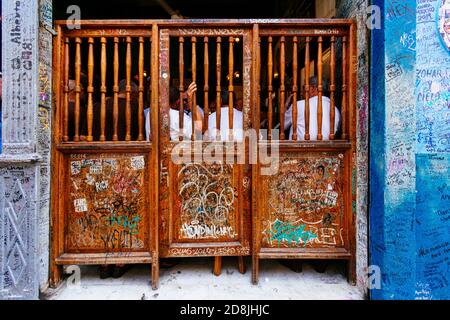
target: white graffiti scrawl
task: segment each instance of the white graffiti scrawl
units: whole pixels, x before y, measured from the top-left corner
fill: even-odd
[[[234,205],[236,193],[232,185],[232,171],[231,166],[219,164],[205,166],[197,164],[187,164],[181,168],[178,175],[179,185],[179,195],[181,199],[181,225],[180,231],[181,237],[189,239],[215,239],[224,237],[234,239],[237,235],[233,227],[234,223]]]

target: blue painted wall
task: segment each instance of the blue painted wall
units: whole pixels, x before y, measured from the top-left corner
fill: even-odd
[[[450,295],[450,42],[446,45],[439,32],[439,13],[443,13],[444,0],[434,0],[432,1],[418,1],[416,38],[417,39],[416,78],[416,119],[417,123],[416,142],[416,235],[417,256],[416,261],[416,298],[449,299]],[[450,1],[447,0],[448,18],[450,22]]]
[[[450,299],[450,84],[450,51],[442,40],[438,27],[439,8],[446,0],[381,0],[373,2],[383,8],[384,28],[372,31],[371,104],[371,157],[370,254],[370,264],[380,266],[382,276],[381,289],[371,289],[371,297],[375,299]]]

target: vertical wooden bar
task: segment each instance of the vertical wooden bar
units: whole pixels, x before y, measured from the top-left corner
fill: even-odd
[[[258,27],[257,34],[258,34],[257,39],[257,43],[256,64],[256,71],[257,91],[256,104],[257,112],[256,116],[257,126],[257,133],[258,139],[259,141],[260,134],[261,112],[261,38],[259,35],[259,29]]]
[[[341,109],[342,133],[342,137],[345,141],[347,138],[347,125],[346,120],[347,114],[348,92],[348,56],[347,49],[348,51],[347,45],[348,45],[347,41],[347,37],[343,37],[342,46],[342,98]]]
[[[215,256],[214,259],[214,263],[213,272],[215,276],[220,276],[222,269],[222,257],[218,256]]]
[[[143,132],[144,128],[143,123],[144,125],[143,113],[144,115],[144,78],[143,80],[144,74],[144,37],[139,37],[139,49],[138,76],[139,86],[138,91],[139,89],[138,106],[138,141],[144,141],[144,134]]]
[[[100,125],[101,131],[99,139],[101,142],[106,140],[105,134],[106,118],[106,76],[107,65],[106,48],[107,40],[105,37],[101,37],[101,85],[100,90],[101,94],[100,109]]]
[[[66,104],[66,96],[68,93],[68,72],[69,64],[66,64],[66,53],[69,48],[69,43],[68,38],[64,38],[64,43],[62,42],[63,34],[60,25],[56,25],[55,28],[57,35],[54,42],[54,47],[52,63],[53,67],[52,73],[53,81],[52,88],[54,95],[55,108],[53,110],[56,121],[54,128],[51,133],[53,141],[57,141],[61,138],[60,133],[60,125],[64,124],[63,135],[67,136],[67,126],[65,126],[65,118],[68,113],[68,103]],[[49,270],[49,283],[52,288],[57,287],[61,280],[62,270],[62,266],[56,264],[56,260],[61,254],[59,239],[61,231],[61,211],[60,206],[61,198],[58,191],[61,179],[59,174],[61,169],[60,165],[62,154],[56,149],[54,144],[52,144],[51,153],[51,177],[50,181],[51,185],[51,208],[50,225],[52,229],[50,237],[51,243],[49,255],[50,255]],[[60,99],[64,97],[63,101]]]
[[[196,44],[197,40],[196,37],[191,37],[192,49],[192,65],[191,63],[192,71],[192,81],[196,83],[197,81],[196,77],[197,73],[196,62],[197,59],[196,54]],[[191,140],[194,141],[196,136],[195,123],[195,121],[197,110],[196,94],[195,92],[192,98],[191,112],[192,116],[192,135]]]
[[[204,110],[203,129],[207,131],[209,130],[208,125],[209,105],[209,55],[208,44],[209,40],[208,37],[204,37]]]
[[[252,81],[252,107],[253,111],[252,116],[253,127],[256,131],[258,141],[259,140],[260,132],[260,92],[261,88],[260,83],[260,74],[261,70],[260,61],[260,48],[259,25],[254,23],[253,28],[252,39],[253,43],[252,45],[252,49],[254,53],[253,58],[254,59]]]
[[[131,138],[131,44],[132,40],[131,37],[126,37],[126,45],[127,43],[126,50],[126,133],[125,140],[130,142]]]
[[[113,141],[118,141],[118,97],[119,89],[118,85],[119,81],[119,56],[118,47],[119,39],[118,37],[114,37],[114,59],[113,64],[114,70],[114,74],[113,97]]]
[[[334,135],[335,129],[335,75],[336,63],[335,44],[336,40],[335,36],[331,36],[331,45],[330,52],[331,50],[330,65],[330,134],[329,139],[334,141],[335,137],[335,133]]]
[[[151,51],[151,105],[150,110],[151,114],[150,118],[151,124],[152,147],[151,154],[151,166],[149,167],[152,183],[149,183],[149,193],[151,194],[152,204],[152,213],[153,219],[151,227],[151,238],[153,242],[150,246],[152,249],[152,288],[155,289],[158,287],[159,277],[159,217],[160,175],[160,157],[159,159],[160,150],[159,127],[160,127],[159,112],[159,105],[158,101],[159,97],[159,59],[160,47],[159,49],[160,40],[158,26],[155,22],[152,26]]]
[[[238,269],[241,274],[245,274],[246,272],[246,267],[245,263],[244,258],[243,256],[238,256]]]
[[[64,40],[64,81],[64,109],[63,116],[64,114],[63,129],[63,141],[65,142],[69,141],[68,131],[69,123],[69,77],[70,59],[69,55],[70,45],[69,39],[67,36]]]
[[[318,68],[318,94],[317,121],[318,129],[317,140],[323,140],[322,127],[323,109],[322,111],[323,105],[322,101],[323,91],[323,47],[322,49],[323,43],[323,39],[322,37],[318,37],[318,60],[317,64]]]
[[[221,120],[221,69],[222,65],[221,64],[221,37],[217,37],[216,60],[216,124],[217,136],[217,140],[220,140]]]
[[[348,78],[348,105],[347,128],[346,133],[353,146],[354,150],[356,150],[356,104],[357,80],[357,67],[358,63],[357,59],[357,42],[356,38],[357,28],[355,21],[352,21],[350,27],[348,59],[349,71]]]
[[[357,43],[356,39],[357,27],[356,22],[353,20],[350,26],[349,45],[349,52],[348,56],[349,60],[349,73],[348,78],[349,82],[348,91],[348,129],[348,139],[350,140],[352,147],[352,152],[349,154],[347,167],[348,173],[347,177],[351,177],[355,172],[356,168],[356,154],[357,150],[356,141],[356,115],[357,69]],[[352,205],[356,200],[356,190],[352,190],[353,186],[358,186],[357,175],[355,173],[355,179],[351,185],[350,183],[351,179],[348,180],[349,187],[346,189],[350,191],[348,199],[348,213],[349,221],[348,225],[350,237],[349,245],[351,256],[351,258],[348,263],[348,277],[349,281],[352,285],[356,285],[356,221],[355,217],[356,215]]]
[[[272,87],[273,75],[273,52],[272,43],[273,39],[270,35],[268,38],[268,139],[272,141],[272,114],[273,110],[272,101],[273,85]]]
[[[81,61],[81,38],[76,37],[75,41],[76,45],[75,60],[75,99],[74,122],[75,127],[73,141],[78,142],[79,140],[79,129],[80,125],[79,121],[80,117],[80,94],[81,90],[80,83]]]
[[[88,47],[89,45],[88,54],[88,84],[87,91],[88,95],[87,108],[87,141],[93,141],[92,131],[93,121],[93,98],[92,96],[94,87],[93,86],[94,61],[94,57],[93,48],[94,40],[91,36],[88,40]]]
[[[229,59],[228,64],[229,84],[228,89],[229,93],[228,110],[229,125],[230,133],[229,139],[233,141],[233,110],[234,104],[233,106],[234,87],[233,83],[234,73],[234,52],[233,48],[234,44],[234,37],[229,37]]]
[[[179,37],[179,79],[180,77],[179,86],[179,102],[180,100],[179,109],[179,128],[180,132],[183,132],[184,126],[184,101],[183,103],[184,97],[184,37]],[[181,141],[185,138],[184,137],[181,133],[179,136],[179,140]]]
[[[149,75],[149,79],[150,79],[149,83],[147,82],[143,82],[148,86],[144,89],[147,90],[149,107],[148,115],[148,119],[147,120],[145,116],[143,121],[146,121],[145,125],[143,126],[147,136],[147,122],[149,130],[148,135],[148,141],[154,141],[153,139],[151,127],[152,127],[152,112],[150,108],[151,108],[152,100],[152,84],[151,80],[152,72],[151,70],[152,66],[151,67],[152,61],[152,37],[150,37],[149,39],[148,37],[150,48],[150,58]],[[146,38],[144,38],[145,42]]]
[[[283,35],[280,39],[280,140],[284,140],[285,138],[284,130],[285,110],[285,38]]]
[[[309,101],[310,97],[310,46],[310,37],[306,37],[305,50],[305,108],[304,112],[305,126],[305,135],[304,140],[309,141],[310,139],[309,127],[310,113],[310,105]]]
[[[298,39],[295,35],[293,38],[293,86],[292,90],[293,94],[292,105],[292,128],[293,134],[292,139],[296,142],[298,138],[297,131],[297,125],[298,127],[297,119],[298,115],[297,108],[298,86],[298,57],[297,53],[298,49]]]
[[[258,193],[261,189],[258,189],[259,177],[260,172],[257,164],[250,167],[252,171],[251,190],[251,196],[253,200],[251,203],[251,209],[254,214],[251,215],[252,241],[252,281],[255,283],[258,277],[258,272],[259,252],[260,244],[258,232],[258,226],[261,218],[259,214],[259,210],[261,203],[258,202]],[[261,73],[261,60],[260,45],[261,39],[259,35],[259,25],[255,24],[253,27],[253,33],[252,37],[253,41],[253,50],[255,58],[253,88],[254,102],[256,106],[256,114],[253,118],[256,123],[254,125],[257,131],[258,142],[260,135],[260,103],[261,95],[260,97],[261,87],[260,81]],[[256,144],[256,148],[249,148],[249,150],[258,150],[258,144]],[[256,152],[257,163],[259,163],[258,152]]]

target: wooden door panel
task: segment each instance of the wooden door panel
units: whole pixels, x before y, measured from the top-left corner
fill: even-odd
[[[159,61],[160,147],[160,251],[162,257],[187,256],[220,256],[249,255],[251,234],[250,222],[251,212],[250,191],[251,165],[234,163],[224,164],[212,164],[197,160],[193,163],[189,161],[182,164],[175,164],[171,157],[172,150],[178,143],[170,139],[170,117],[169,93],[171,84],[181,91],[191,81],[196,81],[198,90],[196,104],[201,105],[207,115],[210,101],[215,101],[222,88],[234,94],[234,85],[227,76],[231,72],[231,81],[234,70],[241,70],[241,82],[243,122],[243,130],[251,128],[251,110],[250,92],[252,67],[251,50],[251,28],[236,28],[231,26],[226,28],[219,27],[185,28],[169,28],[160,30]],[[197,141],[202,152],[210,143]],[[184,137],[183,143],[192,143],[190,137]],[[197,155],[194,146],[192,153],[193,160]],[[208,121],[203,121],[203,125],[206,130]]]
[[[261,240],[263,248],[335,248],[346,247],[346,234],[344,226],[344,203],[343,198],[345,186],[344,178],[344,155],[340,153],[313,153],[287,152],[281,154],[278,173],[271,176],[262,176],[262,198],[267,200],[262,202]]]
[[[250,251],[250,166],[236,163],[236,158],[234,163],[193,161],[180,164],[167,160],[167,168],[163,167],[161,190],[161,205],[162,210],[160,234],[161,252],[162,256],[209,256],[248,255]],[[194,153],[193,159],[197,158]]]
[[[169,172],[173,172],[173,188],[171,194],[172,211],[174,218],[172,225],[172,237],[174,242],[227,242],[238,241],[242,235],[240,229],[242,213],[241,184],[239,179],[240,173],[239,167],[228,164],[188,163],[180,165],[173,165]]]
[[[66,156],[66,179],[67,195],[65,219],[66,223],[66,253],[77,253],[103,252],[107,253],[133,251],[148,251],[150,243],[148,191],[149,179],[148,170],[149,158],[148,154],[134,153],[100,153],[96,154],[71,154]]]

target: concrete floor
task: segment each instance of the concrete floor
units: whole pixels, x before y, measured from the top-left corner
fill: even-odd
[[[64,283],[60,288],[52,292],[48,291],[45,295],[47,299],[73,300],[84,299],[117,299],[124,300],[143,299],[150,300],[154,299],[175,300],[207,300],[211,299],[228,300],[278,300],[327,299],[338,300],[359,299],[363,298],[357,288],[348,284],[344,272],[344,266],[340,263],[332,263],[327,269],[325,273],[317,273],[309,263],[305,261],[302,273],[295,273],[275,260],[261,260],[260,284],[255,286],[251,284],[251,276],[250,261],[246,260],[247,272],[243,275],[237,271],[237,259],[229,257],[223,259],[222,275],[217,277],[212,274],[212,265],[213,259],[201,258],[182,259],[178,265],[168,269],[160,269],[160,285],[158,290],[152,290],[150,284],[150,265],[136,265],[120,279],[109,278],[104,280],[99,279],[97,266],[82,266],[81,271],[81,280],[79,288],[68,286]]]

